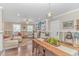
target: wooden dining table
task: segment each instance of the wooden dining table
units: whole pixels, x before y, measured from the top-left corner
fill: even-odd
[[[35,53],[36,56],[39,55],[38,50],[42,51],[44,53],[41,53],[42,56],[46,56],[46,50],[50,52],[52,55],[53,57],[53,55],[56,56],[69,56],[69,54],[63,51],[58,49],[58,48],[55,47],[57,46],[52,45],[47,42],[43,40],[33,39],[32,42],[33,46],[32,49],[32,53]],[[43,49],[38,48],[41,47]]]

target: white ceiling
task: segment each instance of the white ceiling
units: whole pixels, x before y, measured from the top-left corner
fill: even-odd
[[[47,3],[0,3],[0,6],[3,6],[3,17],[5,18],[2,18],[6,21],[12,21],[16,22],[23,21],[24,18],[29,18],[33,20],[37,20],[37,22],[40,18],[41,20],[46,18],[46,16],[49,11],[49,4]],[[79,3],[51,3],[50,6],[51,4],[51,8],[53,15],[54,16],[64,13],[71,10],[79,8]],[[21,16],[17,16],[18,12],[20,15]]]

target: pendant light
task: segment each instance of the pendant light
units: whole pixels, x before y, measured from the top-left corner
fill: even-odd
[[[48,6],[49,8],[48,17],[51,17],[52,16],[51,7],[51,3],[49,1]]]

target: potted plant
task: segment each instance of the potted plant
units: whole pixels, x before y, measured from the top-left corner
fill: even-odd
[[[59,42],[57,38],[48,38],[47,42],[50,44],[57,46],[59,46]]]

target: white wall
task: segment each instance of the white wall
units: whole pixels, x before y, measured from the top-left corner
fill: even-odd
[[[58,20],[54,21],[52,21],[50,25],[50,29],[51,27],[50,32],[51,36],[50,34],[51,37],[55,37],[59,34],[57,32],[61,31],[60,30],[60,21]]]
[[[3,27],[2,23],[3,25],[2,20],[2,8],[0,8],[0,51],[4,50],[3,49],[3,30],[2,32],[3,28]]]
[[[53,33],[55,33],[56,34],[56,31],[59,31],[59,30],[62,31],[63,30],[62,23],[63,21],[67,21],[67,20],[76,20],[79,19],[79,9],[77,9],[67,12],[60,15],[59,15],[52,18],[51,22],[50,22],[50,26],[52,26],[50,27],[50,32],[51,34],[50,35],[53,36],[54,34]],[[74,29],[68,29],[67,31],[71,31],[71,30],[74,31]],[[60,23],[57,22],[59,20]],[[55,30],[54,32],[53,30]],[[58,25],[58,24],[60,24]],[[59,25],[60,25],[60,26]],[[59,27],[58,27],[59,26]],[[65,31],[65,30],[64,31]]]

